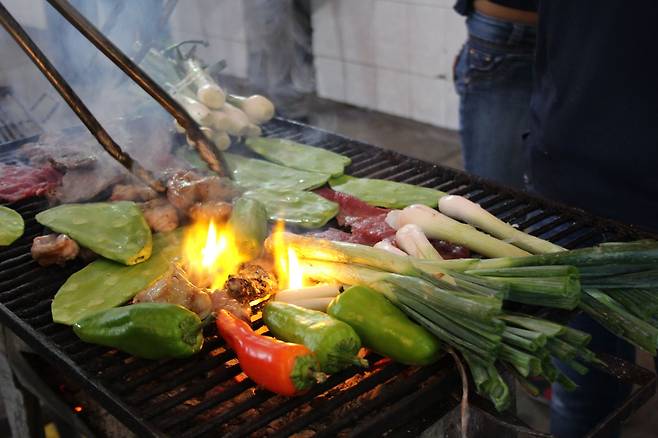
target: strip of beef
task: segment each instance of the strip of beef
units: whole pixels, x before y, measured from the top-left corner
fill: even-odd
[[[39,168],[21,165],[12,165],[0,164],[0,200],[10,202],[15,202],[35,196],[41,196],[52,192],[61,182],[63,176],[49,164]]]
[[[175,230],[179,225],[179,219],[178,212],[175,207],[170,204],[166,198],[157,198],[141,204],[140,206],[146,221],[154,232],[167,232]]]
[[[352,236],[351,242],[372,245],[380,241],[395,235],[395,230],[388,225],[385,221],[385,217],[390,210],[371,206],[357,198],[350,195],[335,191],[328,188],[316,189],[316,193],[330,200],[339,204],[340,208],[337,218],[338,224],[346,227],[350,227]]]
[[[143,202],[152,200],[158,197],[158,193],[149,187],[144,185],[132,184],[118,184],[114,186],[110,200],[115,201],[132,201]]]
[[[146,302],[162,302],[180,305],[196,313],[202,318],[208,316],[212,310],[212,302],[209,294],[206,289],[199,288],[189,281],[181,267],[174,263],[166,274],[150,286],[137,294],[133,299],[133,303]]]
[[[193,219],[212,219],[216,222],[222,223],[228,220],[232,211],[232,206],[230,203],[219,201],[208,201],[210,202],[196,203],[189,208],[188,215]]]
[[[340,209],[337,220],[340,226],[349,225],[355,219],[373,216],[379,216],[387,213],[391,210],[372,206],[357,198],[347,194],[330,189],[325,187],[314,191],[318,194],[331,201],[339,203]]]
[[[185,170],[187,171],[177,171],[167,180],[167,196],[172,205],[182,211],[187,212],[190,207],[196,203],[203,203],[211,201],[229,201],[239,194],[239,190],[229,179],[216,176],[203,176],[193,171]]]
[[[62,266],[68,261],[76,258],[80,251],[78,244],[68,236],[63,234],[50,234],[44,236],[34,237],[31,249],[31,254],[33,258],[39,265],[44,266],[58,265]]]

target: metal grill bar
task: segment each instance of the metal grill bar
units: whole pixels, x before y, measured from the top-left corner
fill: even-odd
[[[0,319],[47,359],[58,365],[101,401],[105,407],[141,436],[169,435],[198,436],[265,434],[272,424],[277,424],[276,433],[281,436],[307,429],[315,430],[319,436],[334,436],[345,431],[354,436],[378,436],[387,433],[402,433],[397,424],[429,410],[430,418],[436,419],[456,401],[448,394],[459,383],[454,370],[443,361],[433,367],[411,370],[399,364],[386,364],[367,375],[360,375],[355,368],[334,375],[302,396],[288,399],[257,389],[249,379],[235,381],[241,371],[232,352],[224,350],[222,341],[213,326],[208,328],[205,347],[200,354],[187,360],[155,362],[137,359],[126,354],[80,342],[68,327],[52,323],[49,306],[53,295],[66,278],[82,266],[78,263],[63,268],[47,269],[38,267],[29,254],[31,238],[43,231],[32,217],[47,206],[44,200],[31,200],[13,205],[26,219],[26,235],[14,245],[0,252]],[[525,194],[493,185],[460,172],[411,159],[394,153],[288,121],[276,120],[264,127],[265,133],[327,148],[351,157],[353,161],[347,173],[364,177],[381,177],[465,195],[481,204],[495,215],[543,237],[549,237],[568,247],[614,238],[635,238],[644,236],[632,228],[591,217],[580,211],[536,199]],[[355,407],[329,424],[325,420],[340,411],[345,403],[356,401]],[[343,387],[344,382],[352,378],[361,379],[350,388]],[[10,156],[0,153],[0,161]]]

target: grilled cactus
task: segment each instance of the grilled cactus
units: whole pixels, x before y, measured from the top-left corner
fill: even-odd
[[[348,157],[320,148],[294,142],[289,140],[272,138],[256,137],[248,139],[245,143],[250,149],[262,156],[268,160],[281,165],[298,169],[329,174],[334,177],[342,175],[345,167],[352,162]]]
[[[260,159],[248,158],[242,156],[229,153],[224,153],[225,157],[233,175],[233,180],[240,186],[246,189],[302,190],[309,190],[323,186],[328,180],[331,175],[322,173],[305,171],[268,162]]]
[[[259,189],[246,192],[244,196],[248,198],[258,200],[265,206],[270,220],[274,221],[278,220],[282,220],[289,224],[311,229],[322,227],[338,213],[338,204],[330,201],[312,192],[280,190]]]
[[[95,312],[118,306],[130,300],[139,292],[155,281],[167,272],[173,259],[179,254],[181,241],[180,233],[173,232],[165,234],[156,234],[153,243],[153,255],[145,262],[130,266],[125,266],[109,260],[101,259],[93,262],[71,276],[59,290],[55,296],[52,305],[53,321],[70,325],[82,318]]]
[[[137,264],[149,258],[152,250],[152,238],[150,229],[144,218],[140,209],[135,203],[127,201],[108,203],[68,204],[55,207],[40,213],[35,217],[38,222],[56,232],[66,234],[83,246],[108,259],[127,265]]]
[[[239,198],[234,204],[231,216],[230,223],[235,232],[237,245],[251,260],[261,255],[263,242],[267,236],[267,223],[268,219],[267,212],[264,205],[260,202],[254,199],[244,198]]]
[[[0,246],[10,245],[24,233],[24,222],[20,214],[13,210],[4,206],[0,206]]]

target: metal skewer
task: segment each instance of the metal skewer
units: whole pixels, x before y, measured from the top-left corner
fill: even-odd
[[[48,2],[81,33],[116,65],[169,112],[186,131],[186,133],[195,146],[202,159],[208,164],[211,169],[222,176],[230,176],[226,163],[222,154],[211,141],[206,138],[199,126],[188,114],[178,102],[174,99],[107,38],[66,0],[48,0]]]
[[[124,152],[101,125],[84,103],[29,36],[4,6],[0,2],[0,23],[29,57],[54,87],[107,152],[122,165],[152,188],[158,192],[165,192],[165,186],[158,180],[146,169]]]

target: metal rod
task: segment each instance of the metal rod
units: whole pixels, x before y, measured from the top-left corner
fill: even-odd
[[[208,164],[211,169],[222,176],[230,176],[226,163],[222,154],[200,129],[199,125],[193,120],[180,104],[142,70],[66,0],[48,0],[48,2],[80,32],[115,64],[171,114],[186,131],[186,133],[195,146],[202,159]]]
[[[64,79],[54,66],[37,46],[5,7],[0,2],[0,23],[24,51],[64,99],[84,124],[108,153],[121,164],[152,188],[159,192],[165,192],[165,186],[137,162],[124,152],[105,130],[80,98]]]

